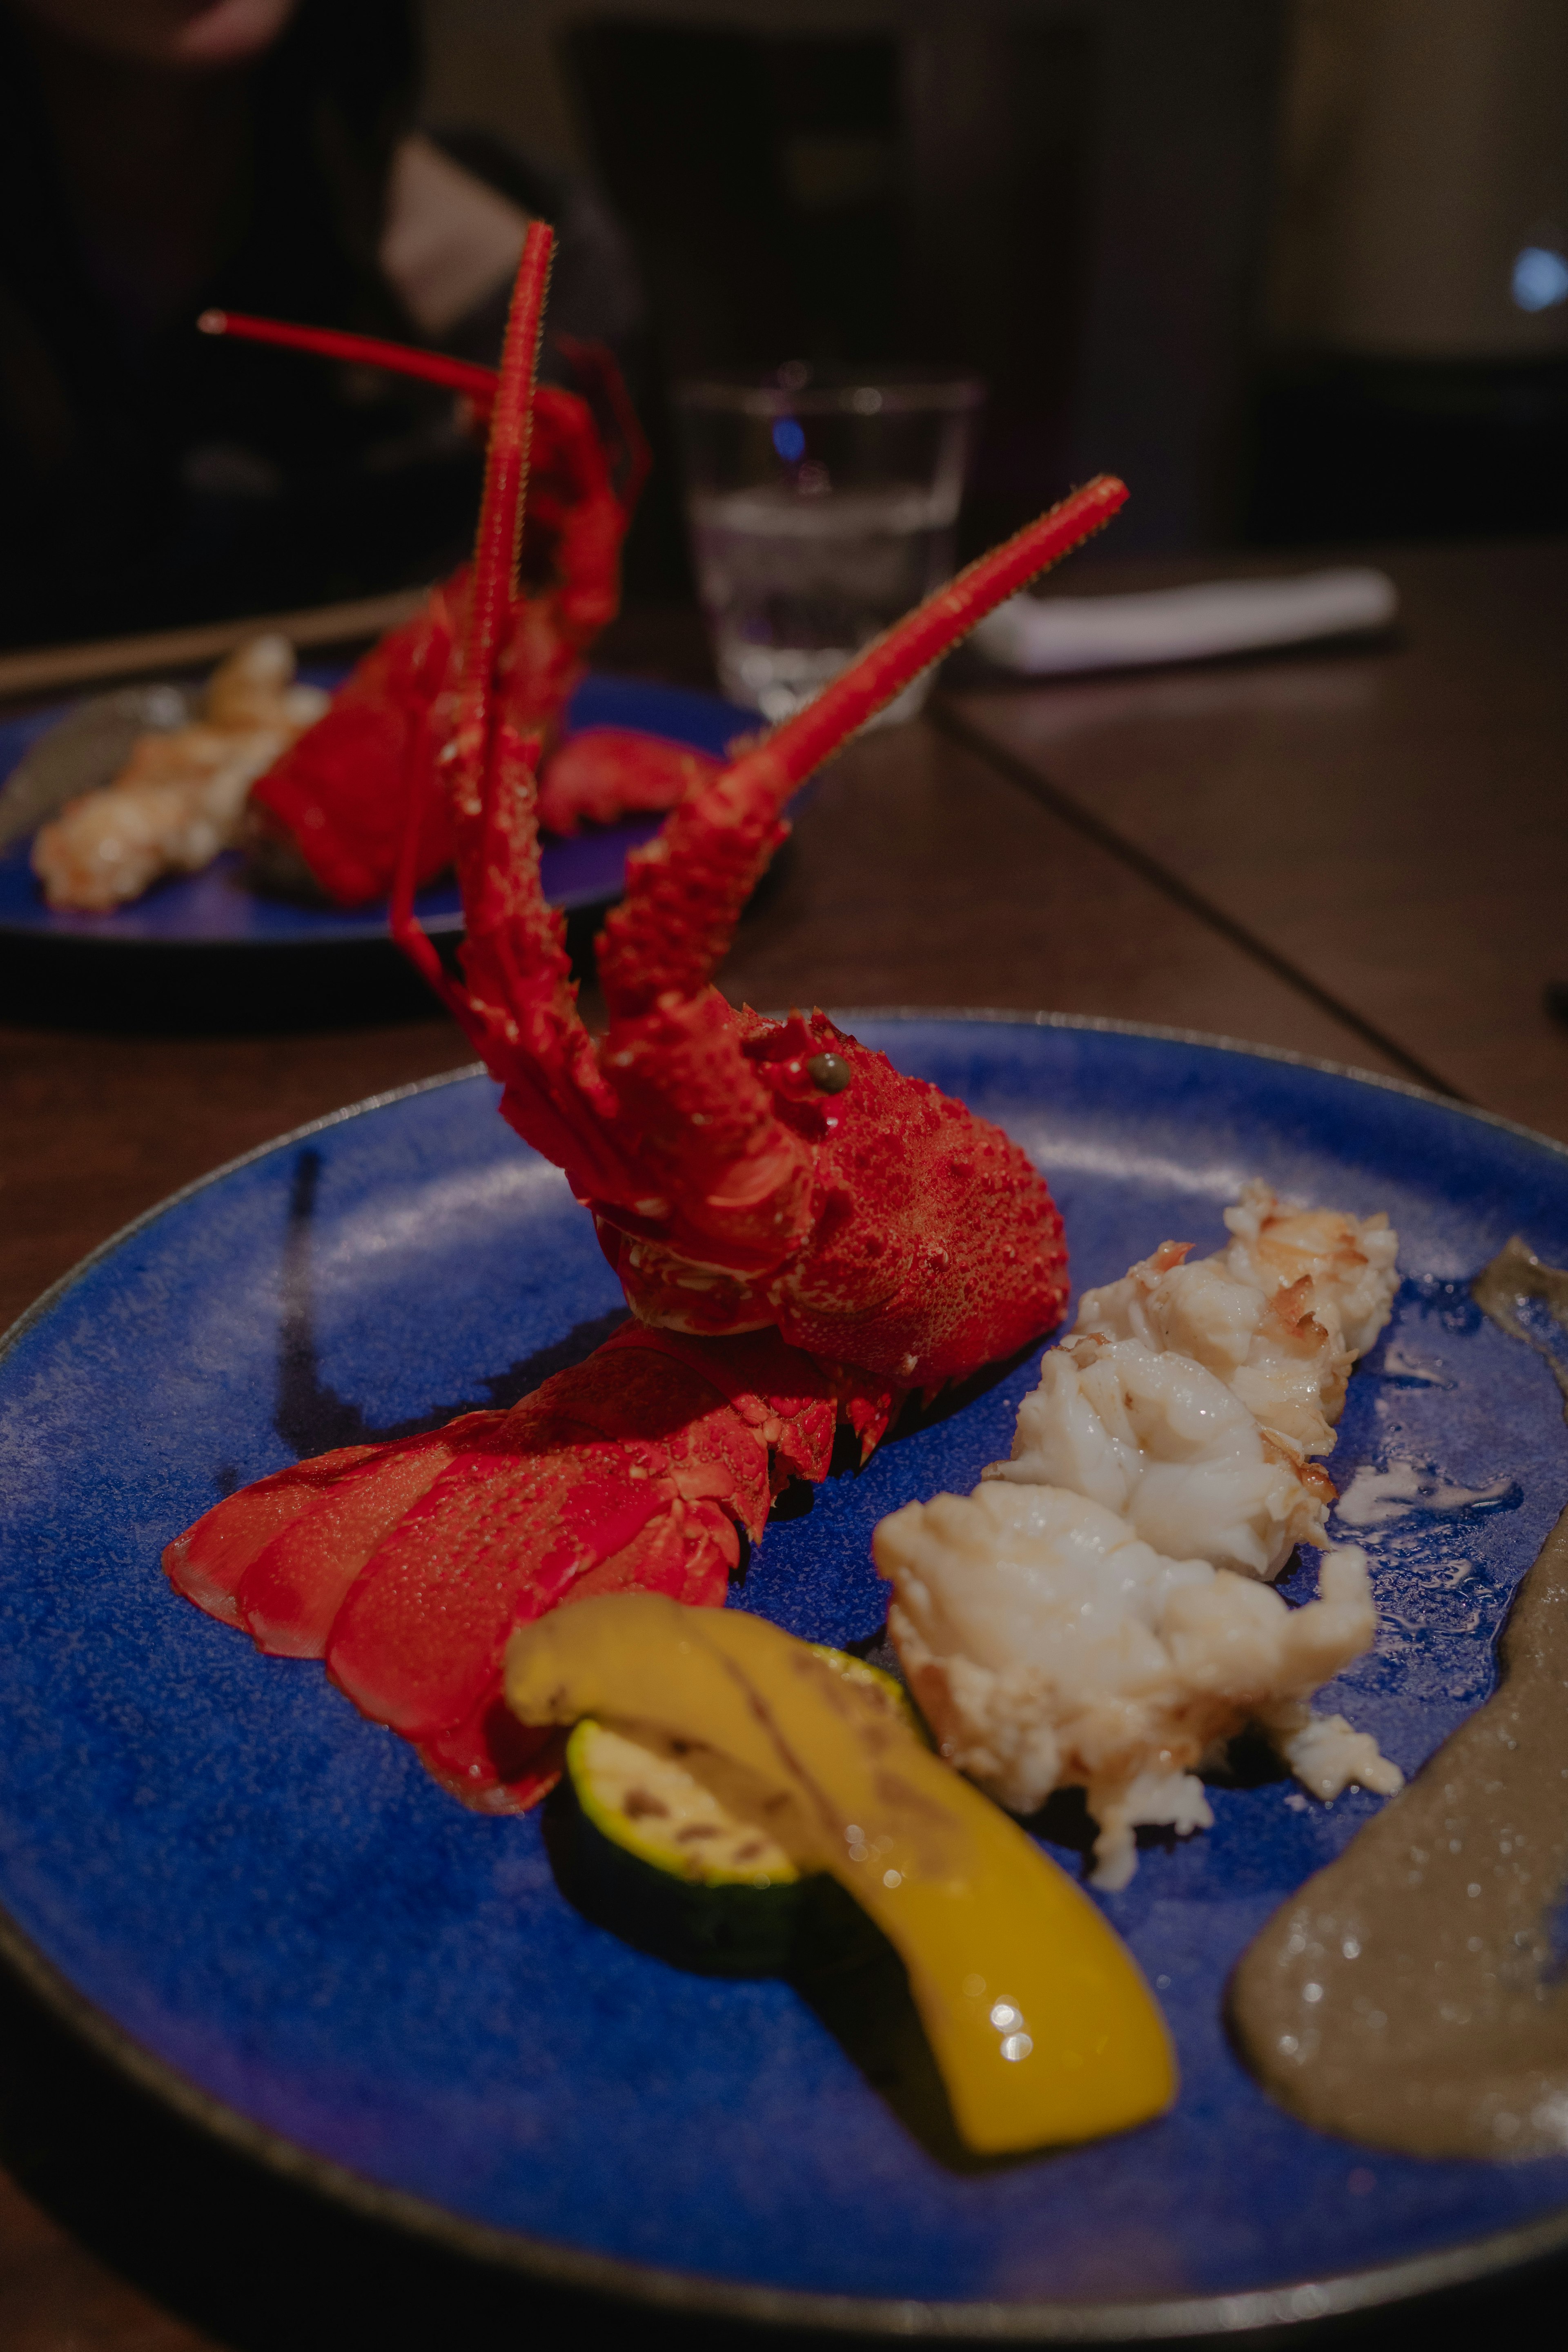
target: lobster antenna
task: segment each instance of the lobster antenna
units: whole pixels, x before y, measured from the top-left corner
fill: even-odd
[[[608,915],[598,945],[598,973],[611,1015],[626,1018],[647,1011],[666,990],[689,996],[704,986],[730,942],[740,912],[785,830],[781,813],[791,793],[850,737],[946,653],[987,613],[1103,527],[1128,499],[1126,486],[1115,478],[1101,475],[971,565],[881,635],[816,698],[672,813],[657,839],[629,859],[627,895]]]
[[[196,320],[197,331],[284,347],[426,381],[467,396],[479,415],[488,415],[494,402],[499,377],[497,370],[437,353],[355,333],[295,324],[216,309],[208,309]]]
[[[801,710],[777,727],[761,748],[784,772],[791,792],[928,668],[948,653],[984,615],[1104,527],[1130,496],[1124,482],[1103,474],[1060,501],[1039,519],[966,567],[954,579],[888,630]]]
[[[458,761],[467,751],[465,721],[485,732],[494,667],[515,593],[523,526],[539,344],[555,236],[547,223],[535,220],[529,228],[514,287],[491,422],[463,650],[463,712],[458,729]]]
[[[459,865],[464,864],[464,841],[484,819],[494,671],[512,602],[523,524],[537,352],[553,243],[549,225],[535,221],[528,232],[514,288],[491,415],[484,486],[461,639],[461,684],[457,719],[448,747],[454,764],[450,782],[459,830]],[[412,909],[417,843],[427,795],[435,786],[436,748],[426,718],[412,728],[405,763],[408,788],[404,835],[392,897],[391,927],[395,940],[477,1040],[483,1043],[468,993],[446,979],[438,955]],[[538,896],[536,841],[533,852],[533,891]]]

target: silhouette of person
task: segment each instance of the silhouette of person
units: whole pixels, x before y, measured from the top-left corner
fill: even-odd
[[[0,642],[34,643],[326,601],[430,577],[458,561],[471,530],[480,462],[447,395],[393,378],[195,333],[195,319],[208,305],[355,330],[492,361],[498,352],[507,293],[531,213],[552,218],[560,238],[551,323],[624,352],[639,326],[641,299],[624,240],[588,189],[479,132],[418,127],[419,55],[411,0],[0,0],[0,492],[8,521],[0,553]]]

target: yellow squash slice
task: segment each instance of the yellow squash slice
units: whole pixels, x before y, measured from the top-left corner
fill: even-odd
[[[1158,2116],[1175,2094],[1175,2066],[1164,2022],[1134,1960],[1089,1899],[1004,1813],[932,1754],[890,1708],[793,1637],[746,1612],[691,1610],[658,1595],[626,1593],[588,1600],[519,1630],[507,1649],[506,1696],[525,1723],[573,1723],[588,1715],[637,1735],[638,1726],[714,1748],[789,1803],[776,1813],[778,1839],[803,1866],[830,1871],[899,1950],[961,2135],[977,2151],[1002,2152],[1100,2137]]]

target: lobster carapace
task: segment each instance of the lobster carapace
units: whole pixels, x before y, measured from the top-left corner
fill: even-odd
[[[870,1451],[908,1394],[932,1391],[1020,1348],[1059,1319],[1068,1286],[1060,1220],[1039,1171],[1001,1131],[813,1014],[773,1021],[730,1005],[710,982],[742,905],[784,831],[780,810],[802,781],[992,606],[1100,527],[1126,494],[1101,478],[973,566],[890,631],[813,703],[680,804],[629,867],[626,892],[598,942],[608,1027],[595,1038],[579,1017],[559,919],[540,891],[534,757],[495,680],[507,639],[529,450],[533,359],[548,269],[549,231],[536,226],[523,253],[491,429],[485,494],[463,625],[461,680],[442,735],[418,755],[421,788],[444,794],[468,919],[460,982],[449,980],[411,913],[422,813],[413,807],[394,900],[394,930],[503,1083],[502,1116],[564,1173],[620,1279],[635,1318],[585,1362],[556,1375],[510,1412],[471,1412],[436,1433],[342,1451],[276,1474],[223,1501],[170,1547],[165,1562],[177,1589],[275,1654],[317,1656],[364,1713],[408,1736],[436,1775],[469,1802],[501,1811],[529,1804],[556,1775],[555,1735],[521,1730],[500,1699],[501,1653],[515,1625],[591,1593],[631,1588],[721,1603],[742,1530],[754,1538],[784,1484],[824,1477],[840,1423]]]

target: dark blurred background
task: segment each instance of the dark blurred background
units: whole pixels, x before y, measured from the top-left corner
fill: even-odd
[[[479,355],[500,337],[495,301],[431,328],[377,271],[373,214],[396,143],[417,126],[483,186],[570,229],[556,291],[563,320],[618,351],[654,438],[659,467],[626,556],[629,595],[656,603],[690,596],[666,387],[704,368],[810,361],[961,362],[992,388],[965,521],[966,551],[989,542],[1101,466],[1133,484],[1115,553],[1547,531],[1568,527],[1568,11],[1563,0],[306,0],[286,37],[298,88],[269,57],[265,70],[285,163],[267,204],[327,218],[311,252],[359,237],[353,268],[292,268],[285,240],[241,236],[216,253],[203,298],[411,335]],[[316,363],[193,346],[194,298],[135,340],[121,318],[76,335],[73,437],[13,465],[10,587],[0,600],[0,635],[18,644],[359,594],[441,570],[462,548],[477,477],[437,399],[300,375]],[[10,144],[9,245],[0,256],[0,328],[25,339],[41,304],[56,341],[74,263],[38,131]],[[134,375],[138,425],[84,388],[95,369]],[[174,556],[142,553],[167,528],[173,499],[194,520]],[[338,110],[334,164],[320,133],[320,90]],[[0,0],[7,41],[38,0]],[[194,419],[202,399],[225,407],[219,430]]]
[[[432,105],[453,114],[510,105],[515,136],[597,175],[633,236],[651,300],[659,373],[784,357],[939,359],[975,367],[993,388],[968,516],[971,545],[984,544],[1100,465],[1124,473],[1136,495],[1115,536],[1118,552],[1563,529],[1568,512],[1568,15],[1560,0],[636,0],[611,9],[589,0],[446,0],[432,12]]]

